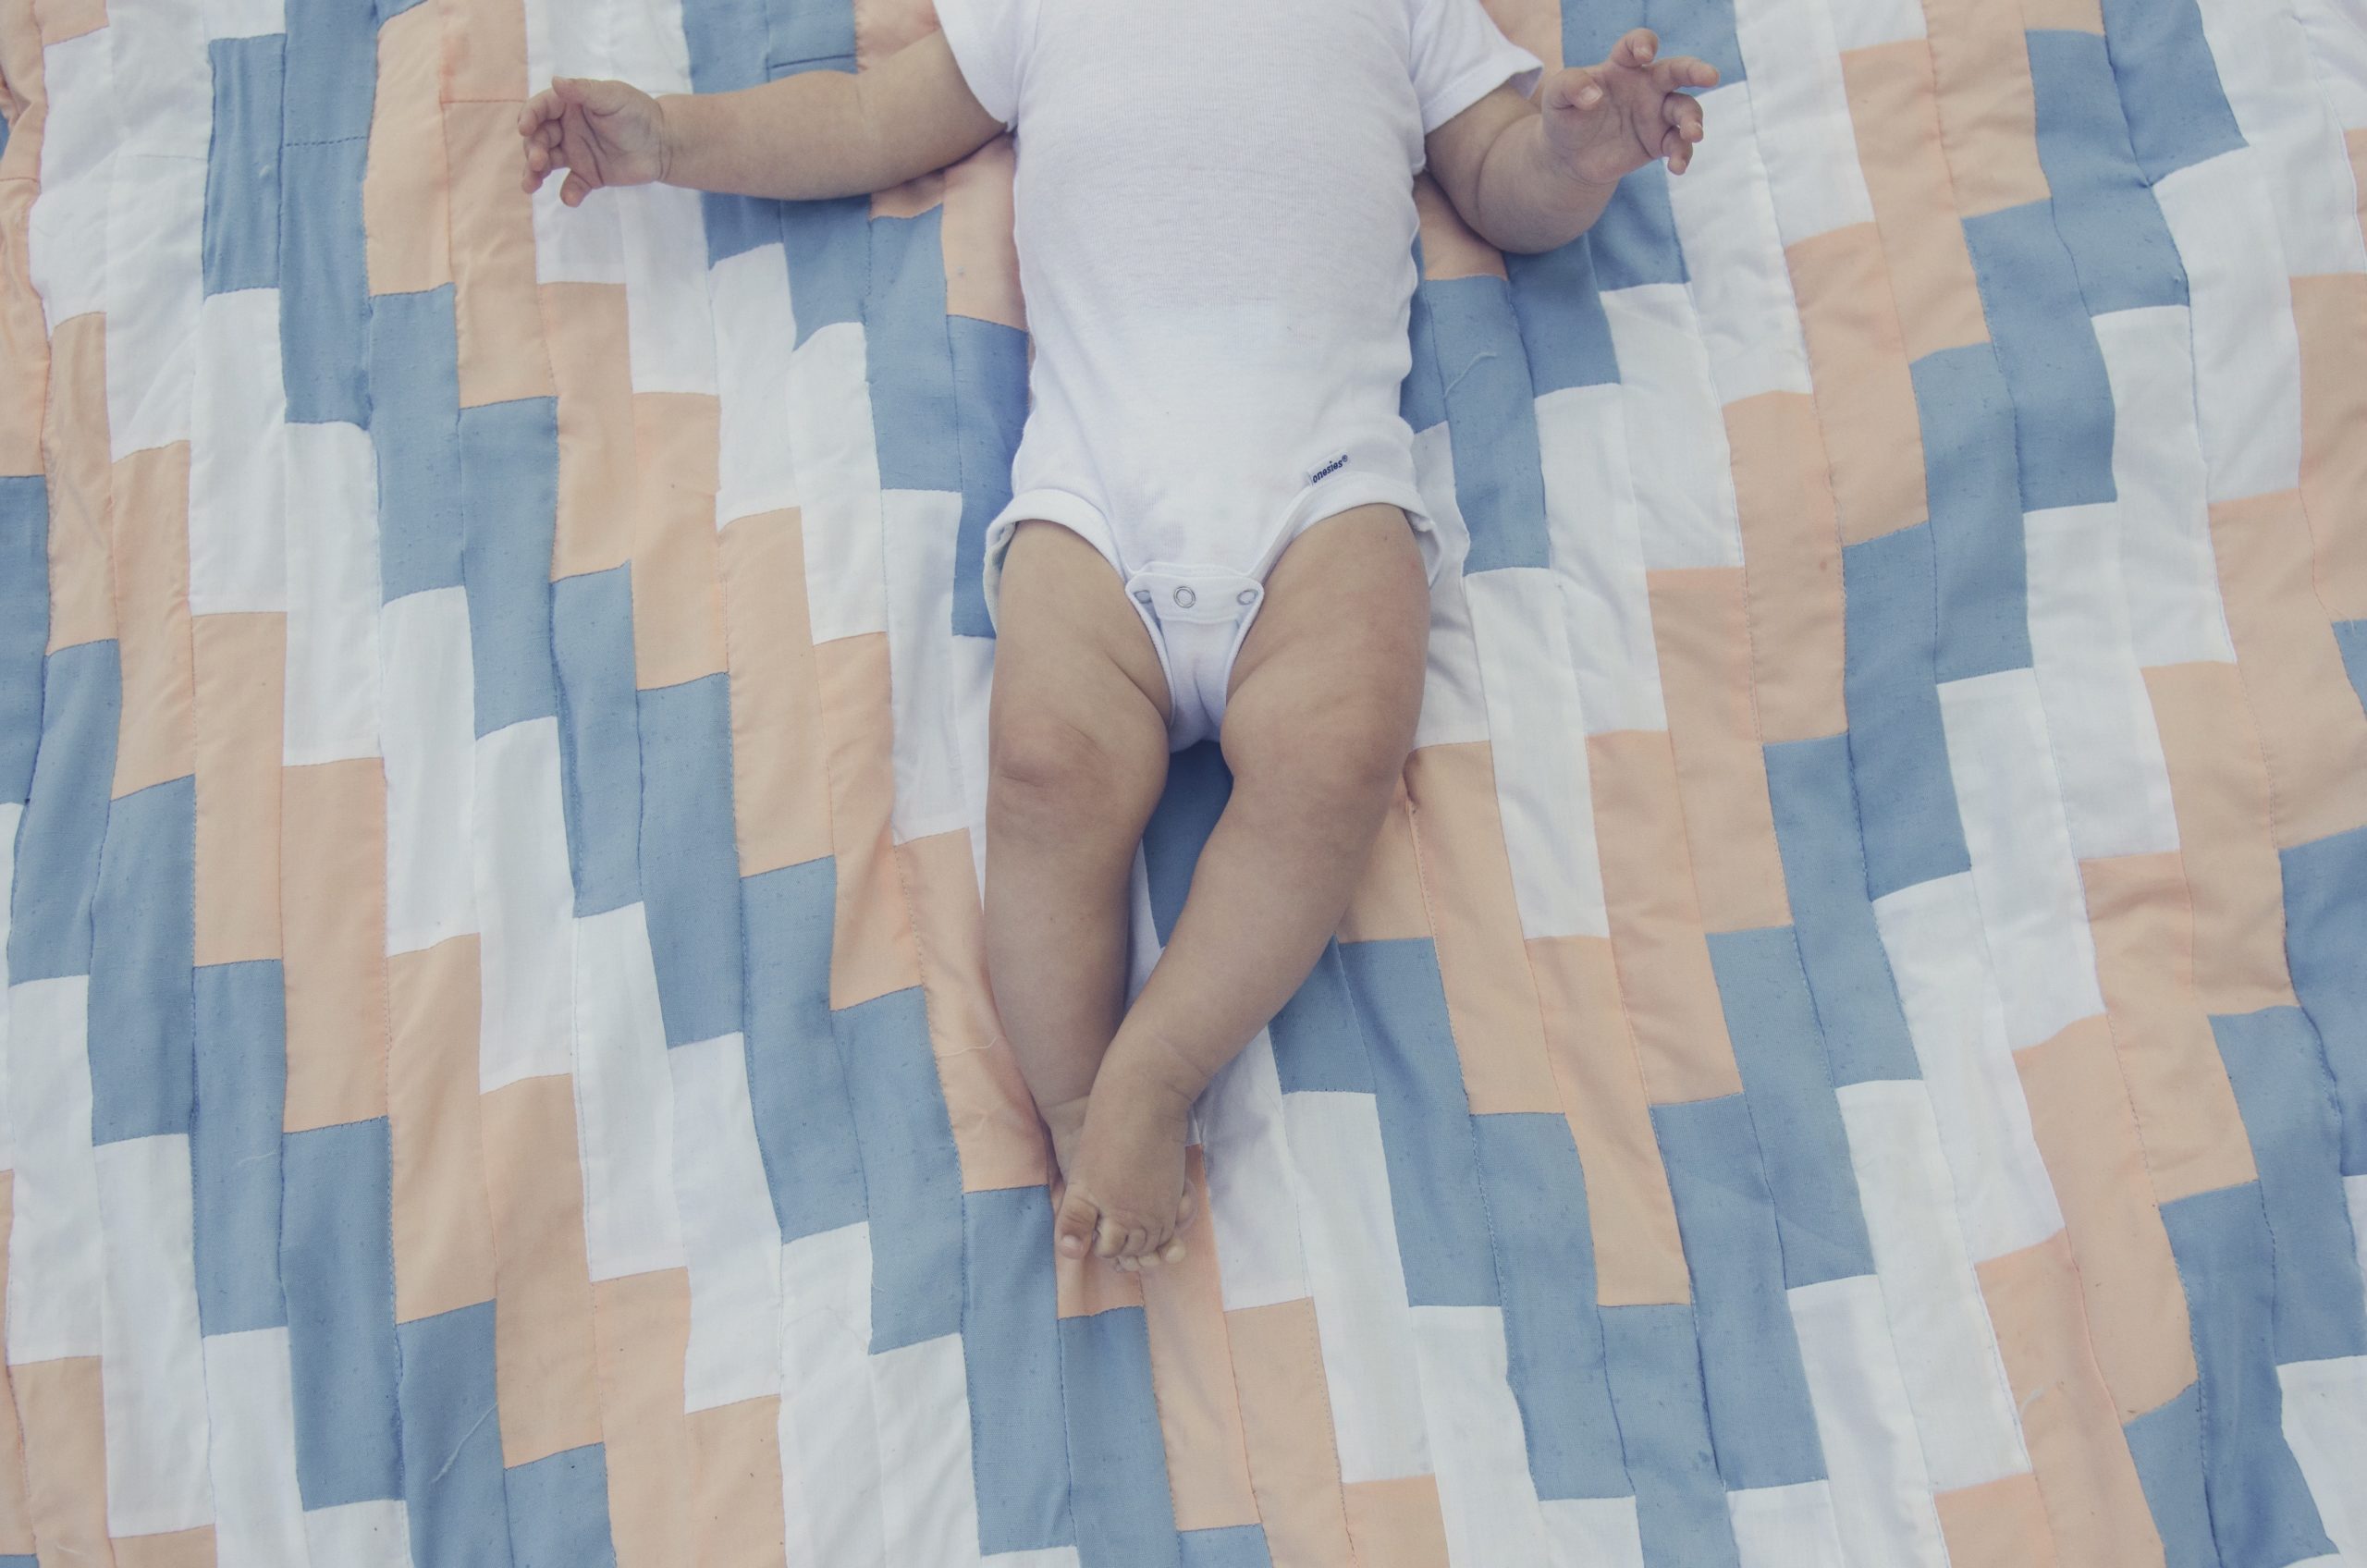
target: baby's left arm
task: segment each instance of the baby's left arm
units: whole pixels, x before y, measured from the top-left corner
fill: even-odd
[[[1428,161],[1432,173],[1467,224],[1502,251],[1531,252],[1555,249],[1591,227],[1625,174],[1663,157],[1672,175],[1682,175],[1703,134],[1702,110],[1688,92],[1716,85],[1716,68],[1692,56],[1658,57],[1658,37],[1641,28],[1624,35],[1602,65],[1562,70],[1546,78],[1531,101],[1502,86],[1445,123],[1428,138]]]

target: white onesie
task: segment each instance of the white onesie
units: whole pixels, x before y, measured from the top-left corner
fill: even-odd
[[[1417,223],[1411,178],[1425,164],[1425,136],[1509,79],[1531,86],[1539,62],[1504,39],[1477,0],[937,0],[940,25],[974,96],[1017,133],[1016,241],[1034,351],[1030,410],[1013,464],[1013,498],[988,529],[983,582],[991,610],[1010,540],[1024,519],[1061,523],[1090,542],[1119,572],[1157,647],[1172,692],[1171,744],[1180,747],[1217,733],[1234,655],[1263,598],[1263,581],[1284,548],[1311,524],[1353,507],[1387,502],[1412,518],[1433,574],[1440,556],[1415,483],[1409,428],[1400,415]]]

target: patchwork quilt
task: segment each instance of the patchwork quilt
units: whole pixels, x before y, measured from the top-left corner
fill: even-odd
[[[644,187],[566,210],[519,190],[518,104],[556,72],[704,92],[874,61],[933,24],[908,0],[0,0],[0,1234],[6,1278],[0,1568],[2355,1568],[2367,1563],[2367,10],[2352,0],[1499,0],[1503,27],[1548,60],[1591,61],[1638,21],[1723,70],[1694,172],[1636,174],[1591,235],[1550,255],[1500,258],[1427,189],[1405,410],[1453,561],[1440,584],[1420,748],[1338,943],[1199,1108],[1192,1169],[1208,1215],[1188,1264],[1144,1280],[1052,1258],[1046,1147],[997,1026],[981,963],[979,868],[988,627],[977,560],[1026,402],[1008,144],[877,199],[789,205]],[[1180,754],[1136,876],[1137,970],[1153,963],[1228,782],[1208,748]]]

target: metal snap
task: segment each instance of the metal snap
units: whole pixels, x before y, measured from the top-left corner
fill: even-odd
[[[1252,588],[1241,590],[1237,596],[1237,604],[1245,606],[1255,603],[1258,596],[1258,590]]]
[[[1135,591],[1134,596],[1136,601],[1146,606],[1150,605],[1153,601],[1153,594],[1147,589]]]
[[[1173,602],[1180,607],[1187,609],[1193,607],[1196,601],[1196,593],[1190,586],[1177,586],[1173,592]]]

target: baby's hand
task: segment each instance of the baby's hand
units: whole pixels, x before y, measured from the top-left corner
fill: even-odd
[[[527,102],[517,121],[526,153],[523,189],[532,193],[555,168],[570,171],[559,191],[563,203],[577,207],[591,191],[604,187],[646,183],[665,178],[667,159],[665,115],[655,99],[622,81],[555,78],[549,89]]]
[[[1625,34],[1600,66],[1565,69],[1551,76],[1538,92],[1549,142],[1573,175],[1590,183],[1608,184],[1656,159],[1666,158],[1671,174],[1683,174],[1704,130],[1701,105],[1683,89],[1706,89],[1718,83],[1719,72],[1706,62],[1688,56],[1657,57],[1659,42],[1652,31],[1638,29]]]

